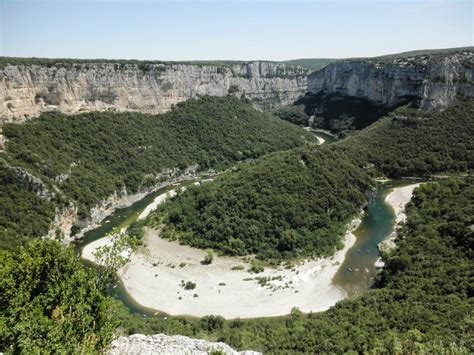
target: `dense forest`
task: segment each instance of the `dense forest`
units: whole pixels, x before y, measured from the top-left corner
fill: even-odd
[[[360,130],[369,126],[394,109],[394,107],[387,107],[373,103],[367,99],[348,96],[336,93],[328,94],[321,92],[317,93],[309,93],[295,102],[295,106],[304,106],[304,111],[308,117],[314,116],[311,125],[314,128],[327,130],[343,138],[351,132],[355,130]]]
[[[302,105],[289,105],[274,110],[272,113],[281,119],[304,127],[309,126],[309,121],[310,117],[305,111],[305,107]]]
[[[370,179],[364,171],[351,163],[343,155],[334,153],[329,150],[303,148],[270,154],[254,162],[239,165],[236,171],[228,173],[200,187],[191,188],[165,203],[149,218],[149,225],[157,227],[164,223],[161,235],[166,238],[178,239],[182,243],[201,248],[211,248],[229,255],[243,255],[254,254],[261,259],[277,259],[301,256],[324,256],[332,255],[336,248],[342,247],[341,238],[350,221],[367,201],[364,192],[370,192]]]
[[[395,177],[428,175],[440,172],[464,172],[474,167],[474,148],[471,135],[474,130],[474,103],[469,101],[459,101],[447,110],[436,112],[426,112],[408,108],[402,108],[362,131],[342,140],[334,145],[313,151],[307,149],[273,154],[250,164],[240,166],[238,170],[202,187],[191,189],[162,205],[150,220],[151,225],[157,227],[164,225],[161,235],[195,247],[211,248],[230,255],[244,255],[253,254],[262,259],[274,259],[313,255],[331,255],[339,245],[344,226],[363,204],[363,193],[368,190],[369,179],[365,171],[373,175]],[[300,117],[295,110],[284,108],[279,110],[280,115],[286,113],[292,117]]]
[[[350,156],[352,160],[362,166],[374,165],[377,174],[381,173],[391,177],[416,176],[430,175],[439,172],[463,172],[474,168],[474,144],[472,139],[474,130],[474,101],[470,100],[459,101],[442,111],[427,112],[404,107],[399,109],[365,129],[335,144],[335,148]]]
[[[71,116],[58,113],[47,113],[36,119],[23,124],[5,124],[2,129],[6,138],[6,151],[0,154],[6,163],[2,168],[2,179],[5,183],[0,196],[2,209],[16,215],[1,217],[0,222],[0,240],[10,240],[25,236],[44,236],[45,224],[52,222],[51,206],[36,197],[32,199],[37,208],[29,208],[29,188],[18,190],[18,182],[12,177],[7,165],[21,168],[43,181],[46,188],[58,197],[54,201],[73,202],[82,217],[88,217],[90,208],[117,191],[135,192],[145,187],[156,184],[161,178],[160,173],[177,167],[181,172],[187,167],[198,164],[200,170],[222,170],[238,161],[254,159],[268,152],[292,148],[313,140],[313,136],[269,114],[257,111],[244,101],[231,97],[206,97],[178,104],[171,112],[160,115],[150,115],[135,113],[94,112]],[[21,217],[32,224],[15,223]]]
[[[123,327],[130,333],[152,333],[182,334],[221,340],[237,348],[258,350],[267,352],[342,353],[356,353],[367,352],[375,354],[384,353],[468,353],[474,349],[472,338],[472,298],[474,291],[472,283],[474,233],[472,227],[474,223],[474,177],[454,178],[428,183],[416,189],[414,197],[407,209],[407,222],[399,231],[397,242],[398,247],[390,255],[384,255],[386,266],[378,279],[376,286],[366,294],[355,299],[340,302],[327,312],[306,315],[296,310],[287,317],[226,321],[219,317],[210,316],[196,320],[174,317],[164,319],[159,317],[143,318],[123,311],[121,315]]]
[[[23,241],[27,239],[46,235],[49,229],[50,223],[53,219],[55,214],[55,202],[47,198],[40,197],[41,186],[35,185],[35,183],[20,174],[17,170],[7,167],[4,163],[0,161],[0,204],[2,212],[0,215],[0,249],[13,249]]]
[[[287,317],[226,321],[219,317],[209,316],[197,320],[175,317],[143,317],[131,314],[121,305],[106,295],[105,287],[107,283],[98,271],[82,266],[72,250],[53,242],[33,242],[13,252],[0,251],[0,348],[7,351],[33,353],[42,350],[53,352],[92,352],[104,347],[110,340],[119,321],[121,331],[127,333],[154,333],[181,334],[224,341],[235,347],[272,352],[335,352],[407,353],[420,352],[437,353],[449,351],[466,352],[473,349],[471,334],[472,288],[474,203],[474,179],[470,176],[465,178],[452,178],[426,184],[416,190],[414,197],[407,209],[407,222],[399,231],[398,248],[384,256],[387,265],[380,275],[374,289],[355,299],[341,302],[327,312],[307,315],[295,310]]]

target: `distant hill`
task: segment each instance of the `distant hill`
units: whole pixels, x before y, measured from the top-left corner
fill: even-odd
[[[356,59],[373,59],[390,60],[408,58],[422,56],[444,56],[469,51],[474,51],[474,46],[469,46],[467,47],[462,47],[439,49],[430,49],[416,50],[398,53],[366,58],[353,58]]]
[[[328,65],[337,61],[341,59],[323,58],[303,58],[301,59],[296,59],[284,61],[281,62],[283,63],[295,66],[301,66],[309,69],[313,71],[316,71],[321,69]]]

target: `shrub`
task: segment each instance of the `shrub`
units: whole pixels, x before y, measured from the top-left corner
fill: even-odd
[[[201,262],[201,264],[206,265],[208,265],[212,263],[214,257],[213,252],[212,250],[209,250],[204,258]]]

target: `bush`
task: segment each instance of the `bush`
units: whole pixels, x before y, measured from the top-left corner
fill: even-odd
[[[212,250],[209,250],[202,261],[201,260],[201,264],[206,265],[208,265],[212,263],[214,256],[214,255]]]
[[[196,283],[189,281],[186,282],[182,281],[181,283],[182,287],[186,290],[192,290],[196,288]]]

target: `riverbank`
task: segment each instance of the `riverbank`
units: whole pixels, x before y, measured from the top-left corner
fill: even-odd
[[[290,313],[295,306],[304,312],[315,312],[327,310],[337,302],[347,297],[346,292],[340,287],[333,285],[332,280],[343,261],[347,252],[355,242],[356,238],[352,232],[360,222],[359,218],[352,223],[344,239],[344,247],[331,257],[303,262],[290,268],[280,267],[274,269],[268,268],[262,273],[255,274],[248,271],[250,265],[238,258],[215,256],[211,265],[200,264],[206,255],[206,251],[189,247],[160,238],[157,230],[146,229],[145,246],[130,256],[130,261],[119,271],[119,275],[128,294],[140,305],[174,315],[186,315],[199,317],[211,314],[220,315],[226,318],[248,318],[284,315]],[[93,254],[96,247],[109,243],[105,237],[84,248],[82,257],[95,262]],[[182,281],[195,283],[195,288],[186,290]]]
[[[155,192],[173,185],[199,178],[201,176],[213,176],[208,173],[199,174],[191,173],[185,173],[169,180],[158,184],[152,187],[144,189],[145,190],[132,194],[124,193],[120,196],[116,193],[100,203],[100,204],[92,208],[90,212],[91,216],[89,220],[84,221],[80,221],[81,229],[74,237],[75,240],[80,240],[88,232],[99,227],[102,222],[109,216],[118,209],[127,207],[141,200],[148,195]]]
[[[393,210],[395,214],[395,230],[399,224],[405,222],[406,219],[405,208],[407,204],[412,198],[414,189],[421,185],[421,183],[415,183],[407,186],[399,187],[394,188],[385,198],[385,202],[390,205]],[[396,247],[395,241],[396,237],[396,230],[390,234],[388,238],[379,244],[379,250],[382,252],[388,252],[392,250]],[[377,264],[378,268],[383,266],[383,261],[378,259]]]
[[[323,130],[316,130],[308,126],[307,127],[303,127],[303,129],[309,132],[313,132],[314,136],[317,138],[319,146],[325,143],[326,141],[326,139],[317,134],[320,133],[321,133],[334,138],[336,139],[336,137],[331,134],[330,133]]]
[[[112,247],[114,242],[114,236],[110,235],[107,235],[84,246],[82,253],[82,258],[93,262],[99,265],[99,262],[94,254],[98,249],[106,246],[108,247]],[[169,198],[176,196],[178,188],[177,189],[173,189],[163,193],[154,198],[153,202],[147,205],[142,212],[138,215],[137,220],[143,220],[161,204]],[[130,256],[127,251],[126,255],[121,255],[128,259]],[[185,191],[186,187],[179,187],[180,191]],[[126,227],[119,232],[125,232]],[[195,184],[199,184],[199,182],[195,182]]]
[[[406,220],[405,208],[406,204],[412,199],[414,189],[421,185],[421,183],[416,183],[409,185],[395,188],[386,196],[385,200],[393,209],[395,213],[396,224],[400,224]]]

